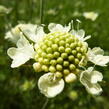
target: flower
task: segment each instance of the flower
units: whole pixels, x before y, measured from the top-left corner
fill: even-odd
[[[47,97],[50,98],[54,97],[63,91],[65,83],[72,83],[80,77],[79,79],[81,83],[85,86],[87,91],[92,94],[98,95],[102,90],[102,89],[98,83],[98,82],[103,80],[103,75],[98,71],[94,70],[94,67],[90,67],[88,63],[92,62],[96,65],[103,66],[101,67],[106,66],[106,65],[109,61],[109,56],[104,56],[104,52],[100,47],[96,47],[92,49],[90,49],[86,40],[90,38],[92,36],[86,36],[85,38],[85,31],[82,29],[78,30],[72,29],[73,20],[68,24],[68,26],[63,26],[60,24],[51,23],[48,25],[49,33],[45,33],[43,30],[43,27],[37,25],[29,24],[20,24],[11,30],[5,38],[9,39],[15,43],[17,47],[17,48],[13,47],[8,49],[7,53],[13,60],[11,66],[12,68],[17,67],[25,63],[30,59],[34,59],[35,63],[33,65],[34,70],[37,72],[43,72],[44,74],[39,78],[38,83],[38,87],[42,94],[43,94]],[[78,22],[80,22],[79,19]]]
[[[12,8],[6,8],[5,6],[1,5],[0,6],[0,16],[3,15],[10,13],[11,9]]]
[[[102,81],[103,77],[103,76],[100,72],[96,71],[95,71],[93,67],[89,67],[88,69],[82,72],[81,71],[80,77],[80,81],[86,88],[86,89],[89,93],[97,95],[101,92],[102,92],[102,88],[100,86],[97,82],[100,81]]]
[[[98,16],[98,13],[94,12],[84,12],[83,15],[86,19],[91,19],[89,20],[95,21]]]
[[[7,53],[10,57],[11,58],[13,59],[11,66],[13,68],[18,67],[26,62],[31,58],[34,58],[35,53],[34,50],[33,45],[29,43],[29,42],[22,34],[21,36],[17,43],[17,48],[13,47],[9,48],[7,52]]]
[[[8,31],[6,34],[5,39],[9,39],[11,41],[16,44],[19,39],[20,39],[20,35],[22,35],[19,33],[23,32],[28,39],[36,43],[43,37],[45,33],[44,34],[43,27],[31,24],[18,24],[18,25],[11,29],[11,31]]]
[[[62,79],[57,80],[59,79],[55,79],[55,77],[53,73],[48,73],[46,74],[45,74],[39,78],[38,82],[38,86],[42,94],[43,93],[46,97],[50,98],[54,97],[60,93],[61,93],[64,88],[64,80]]]
[[[104,55],[104,51],[99,47],[96,47],[91,50],[89,47],[88,53],[87,57],[88,55],[88,60],[95,64],[96,65],[102,66],[106,66],[106,65],[109,61],[109,56],[102,56]]]

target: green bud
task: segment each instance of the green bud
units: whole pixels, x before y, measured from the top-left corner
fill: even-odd
[[[48,48],[46,47],[48,46],[44,45],[40,47],[43,49],[41,50],[46,50]]]
[[[66,43],[65,47],[70,47],[70,44]]]
[[[76,47],[76,50],[79,52],[81,52],[81,48],[80,47]]]
[[[76,53],[76,50],[72,50],[72,54],[75,55],[76,55],[77,51]]]
[[[70,64],[69,68],[71,71],[76,69],[75,65],[74,64]]]
[[[44,52],[42,52],[41,56],[44,57],[46,57],[46,53]]]
[[[65,59],[68,57],[67,53],[62,53],[61,56],[64,60]]]
[[[47,53],[47,58],[50,59],[54,58],[53,57],[53,55],[49,53],[48,55]]]
[[[60,53],[64,52],[64,47],[62,46],[59,47],[59,52],[62,52]]]
[[[60,40],[58,39],[60,38],[56,38],[55,41],[56,44],[58,44]]]
[[[55,58],[57,58],[61,55],[60,54],[59,52],[54,52],[54,54],[53,54]]]
[[[57,63],[62,64],[63,63],[63,59],[64,58],[60,57],[57,59]]]
[[[49,69],[50,72],[54,73],[56,70],[54,66],[50,66]]]
[[[71,49],[74,49],[76,45],[76,43],[71,43],[70,46]]]
[[[48,59],[44,59],[43,62],[45,64],[49,64],[49,60]]]
[[[43,63],[43,58],[38,58],[38,62]]]
[[[75,64],[79,64],[79,61],[76,57],[74,61],[75,61]]]
[[[83,58],[82,57],[81,53],[77,53],[77,58],[79,59]]]
[[[56,60],[51,60],[50,63],[52,65],[56,65],[57,64]]]
[[[66,53],[70,54],[71,52],[71,48],[66,48],[65,51]]]
[[[41,55],[42,51],[43,50],[39,49],[37,51],[38,55]]]
[[[46,65],[42,65],[42,69],[43,71],[48,72],[48,67]]]
[[[72,62],[74,60],[74,56],[72,55],[71,54],[68,58],[68,60]]]
[[[82,46],[82,43],[80,41],[76,44],[80,47]]]
[[[71,72],[67,69],[64,69],[63,72],[66,76],[67,75]]]
[[[50,47],[52,45],[52,41],[48,41],[47,45]]]
[[[57,63],[56,68],[58,71],[62,71],[63,68],[62,65],[58,64]]]
[[[52,53],[52,51],[51,47],[48,47],[47,49],[47,53]]]
[[[68,61],[64,61],[63,64],[64,68],[65,67],[69,66],[69,62]]]
[[[53,44],[52,47],[52,48],[54,51],[58,50],[58,45],[57,44]]]
[[[55,74],[55,75],[57,78],[61,78],[63,76],[61,72],[57,71]]]
[[[65,45],[65,41],[61,40],[59,43],[60,46],[64,46]]]

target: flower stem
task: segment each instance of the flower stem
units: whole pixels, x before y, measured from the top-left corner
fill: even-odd
[[[44,18],[44,0],[40,0],[40,24],[43,24]]]
[[[46,100],[42,108],[43,109],[45,109],[48,103],[49,99],[47,97]]]

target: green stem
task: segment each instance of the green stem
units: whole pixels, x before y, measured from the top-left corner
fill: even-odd
[[[40,24],[43,24],[44,18],[44,0],[40,0]]]
[[[48,103],[49,99],[47,97],[46,100],[42,108],[43,109],[45,109]]]

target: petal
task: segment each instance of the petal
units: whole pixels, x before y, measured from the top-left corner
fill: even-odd
[[[30,46],[25,46],[21,48],[15,48],[13,47],[8,49],[7,53],[13,60],[11,66],[12,68],[17,67],[18,67],[26,62],[31,58],[34,58],[34,50],[32,45],[28,45]]]
[[[91,61],[97,65],[102,66],[106,66],[106,65],[109,61],[109,56],[108,56],[99,55],[95,56],[93,60]]]
[[[101,73],[97,71],[94,71],[92,72],[91,83],[97,83],[98,81],[102,81],[103,77],[102,73]]]
[[[86,89],[89,93],[95,95],[99,95],[102,91],[102,89],[99,84],[90,84],[90,86],[87,86]]]
[[[97,71],[92,70],[95,69],[93,67],[89,67],[88,69],[82,72],[81,71],[80,77],[80,81],[86,88],[89,93],[94,94],[99,94],[102,90],[102,89],[97,82],[100,81],[102,81],[103,77],[101,73]]]
[[[49,28],[50,32],[54,32],[58,31],[63,32],[68,32],[70,30],[71,26],[69,23],[69,26],[65,26],[64,28],[61,24],[50,23],[48,26],[48,30]]]
[[[22,29],[22,30],[31,41],[32,39],[32,41],[37,43],[42,37],[43,39],[43,37],[45,34],[42,26],[39,26],[31,24],[28,24],[24,26],[19,27]]]
[[[84,38],[85,34],[85,31],[82,29],[81,29],[77,31],[78,36],[82,38]]]
[[[20,32],[18,28],[18,26],[16,26],[16,27],[11,29],[11,30],[6,33],[5,38],[6,39],[7,39],[12,42],[16,44],[17,41],[19,40],[20,36],[19,34]]]
[[[92,50],[92,52],[96,55],[104,55],[104,50],[99,47],[94,47]]]
[[[49,73],[45,74],[39,78],[38,82],[38,86],[42,94],[43,94],[47,97],[50,98],[54,97],[63,91],[64,87],[64,80],[62,79],[58,80],[54,80],[54,75],[52,73]]]
[[[20,38],[17,43],[18,44],[16,44],[18,48],[25,47],[23,46],[29,45],[29,42],[21,32],[21,34]]]
[[[102,66],[106,66],[106,65],[109,61],[109,56],[103,56],[104,52],[101,48],[97,47],[93,48],[92,50],[90,49],[89,49],[87,54],[88,60],[95,64],[96,65]]]

